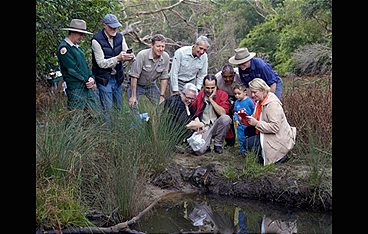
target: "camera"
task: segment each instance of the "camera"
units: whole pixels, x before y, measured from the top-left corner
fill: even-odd
[[[128,53],[132,53],[134,51],[131,49],[129,49],[125,52]]]

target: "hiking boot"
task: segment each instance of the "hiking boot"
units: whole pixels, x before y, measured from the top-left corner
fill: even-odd
[[[222,154],[223,153],[223,149],[222,146],[216,146],[215,144],[214,149],[214,151],[219,154]]]

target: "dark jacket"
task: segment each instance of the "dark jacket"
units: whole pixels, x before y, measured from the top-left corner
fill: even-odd
[[[178,131],[183,131],[183,138],[187,138],[188,137],[192,134],[192,130],[186,128],[186,126],[189,122],[195,118],[195,114],[194,116],[195,111],[191,105],[189,108],[191,114],[188,116],[185,108],[185,104],[182,101],[180,95],[174,95],[169,97],[162,103],[163,107],[163,116],[169,119],[167,119],[167,123],[171,125],[173,130],[174,129]]]
[[[86,60],[85,55],[81,47],[71,46],[64,40],[60,44],[58,48],[57,55],[60,66],[60,68],[63,78],[66,82],[68,88],[73,89],[77,88],[80,89],[87,89],[85,85],[89,78],[89,77],[93,77],[92,73],[88,65]]]
[[[107,37],[103,29],[93,36],[92,40],[94,39],[100,44],[102,49],[104,53],[104,59],[108,59],[119,55],[122,50],[122,42],[123,38],[121,33],[117,33],[113,40],[113,49],[108,41]],[[93,52],[92,55],[92,72],[96,78],[96,82],[100,83],[105,85],[104,82],[107,84],[108,79],[111,77],[112,68],[100,68],[97,63]],[[121,60],[115,67],[116,72],[115,79],[117,79],[118,84],[122,83],[124,79],[123,63]]]

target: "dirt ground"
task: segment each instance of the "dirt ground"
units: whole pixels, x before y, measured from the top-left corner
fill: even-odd
[[[163,194],[171,191],[211,193],[220,195],[247,198],[261,200],[265,200],[283,204],[288,207],[299,207],[304,209],[330,211],[332,210],[332,169],[328,169],[323,179],[323,183],[316,189],[312,188],[309,182],[310,167],[303,165],[298,165],[291,159],[284,164],[276,165],[274,169],[256,178],[245,178],[243,175],[235,179],[229,179],[224,176],[224,172],[226,168],[232,168],[240,173],[244,170],[245,160],[241,156],[236,146],[224,150],[223,154],[218,154],[212,151],[201,156],[196,156],[187,152],[174,154],[174,163],[168,167],[165,171],[152,178],[151,185],[151,197],[157,197]]]

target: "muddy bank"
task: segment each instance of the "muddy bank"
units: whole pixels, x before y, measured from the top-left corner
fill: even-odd
[[[313,189],[309,182],[310,167],[303,165],[295,165],[291,160],[283,164],[279,165],[273,170],[264,174],[257,178],[242,178],[230,180],[223,175],[224,168],[229,167],[231,165],[240,171],[243,170],[244,164],[243,159],[230,150],[225,150],[223,154],[219,155],[212,152],[202,156],[195,156],[187,153],[175,155],[174,164],[169,166],[165,171],[157,175],[152,179],[151,183],[163,190],[186,191],[192,191],[196,190],[201,192],[226,196],[230,196],[269,201],[285,205],[287,207],[295,207],[312,210],[328,211],[332,211],[332,170],[328,169],[323,180],[322,186],[317,189]]]

